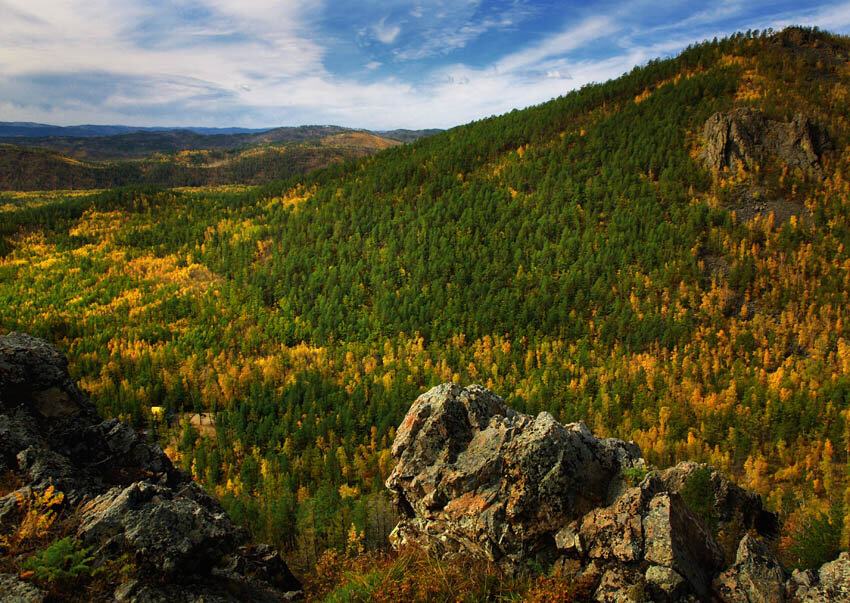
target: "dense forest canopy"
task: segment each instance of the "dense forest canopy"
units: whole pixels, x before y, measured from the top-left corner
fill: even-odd
[[[766,498],[787,524],[781,552],[792,567],[812,564],[804,537],[811,525],[826,525],[830,546],[847,545],[850,534],[847,464],[850,447],[850,219],[849,39],[797,28],[778,34],[757,31],[691,46],[676,58],[649,62],[616,80],[583,88],[545,104],[473,123],[376,154],[259,187],[192,190],[125,188],[84,195],[6,193],[0,200],[0,329],[28,331],[56,342],[73,361],[72,370],[103,412],[155,430],[166,446],[257,538],[285,546],[306,568],[327,548],[382,547],[394,519],[381,485],[393,466],[388,447],[409,404],[426,388],[447,380],[488,385],[521,412],[550,411],[559,422],[583,420],[598,434],[636,440],[649,460],[663,467],[685,458],[709,462]],[[757,165],[711,170],[703,164],[703,126],[712,113],[749,106],[782,123],[801,113],[825,128],[832,143],[817,171],[791,167],[769,158]],[[192,414],[212,413],[215,428],[191,424]]]

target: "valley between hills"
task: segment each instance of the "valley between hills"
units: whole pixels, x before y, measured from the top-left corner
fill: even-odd
[[[0,150],[0,331],[21,333],[0,340],[0,572],[53,598],[198,599],[198,591],[167,591],[181,573],[210,576],[208,600],[265,600],[296,590],[309,600],[533,601],[850,600],[850,403],[850,38],[798,27],[695,43],[675,58],[651,61],[612,81],[590,85],[538,106],[403,140],[361,131],[316,131],[285,143],[255,138],[271,134],[123,133],[121,148],[103,138],[19,139]],[[130,502],[155,515],[166,508],[200,517],[198,531],[215,544],[216,557],[157,548],[105,511]],[[23,564],[72,535],[79,563],[107,568],[50,579]],[[74,429],[114,456],[103,457],[74,448]],[[227,511],[224,533],[208,518]],[[98,476],[99,462],[116,471]]]

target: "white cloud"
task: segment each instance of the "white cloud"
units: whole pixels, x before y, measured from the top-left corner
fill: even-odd
[[[418,60],[435,56],[447,55],[456,50],[464,48],[471,42],[486,33],[511,28],[536,12],[528,0],[515,0],[506,7],[499,5],[491,6],[486,2],[479,0],[456,1],[452,0],[423,0],[409,13],[415,20],[415,32],[419,35],[411,35],[406,42],[395,49],[394,54],[397,61]]]
[[[118,3],[107,0],[91,0],[71,2],[55,2],[51,0],[7,0],[18,13],[0,21],[0,43],[6,50],[0,53],[0,73],[7,75],[30,72],[95,71],[149,75],[193,76],[234,86],[243,71],[265,72],[269,77],[289,77],[320,69],[323,49],[313,40],[301,34],[309,28],[302,19],[305,13],[297,2],[237,2],[229,0],[209,0],[206,6],[213,14],[205,23],[170,23],[149,4],[136,0]],[[151,38],[162,43],[143,47],[133,43],[133,34],[147,19],[153,23]],[[221,41],[213,39],[198,43],[194,38],[211,33],[226,36],[235,32],[249,32],[241,42],[228,43],[225,52],[221,48]]]
[[[780,29],[789,25],[819,26],[830,31],[846,30],[850,25],[850,1],[815,9],[802,9],[797,14],[787,15],[773,21],[769,26],[775,29]]]
[[[503,72],[509,72],[531,67],[550,57],[556,57],[581,47],[593,40],[597,39],[614,32],[617,28],[612,19],[604,16],[595,16],[587,19],[563,32],[550,37],[537,44],[516,52],[496,62],[496,70]]]
[[[128,123],[136,125],[222,125],[264,126],[329,123],[378,129],[398,127],[446,127],[542,102],[590,82],[603,82],[659,55],[673,54],[691,42],[749,27],[781,27],[790,23],[811,24],[838,31],[850,27],[850,2],[799,8],[756,23],[749,3],[727,0],[711,11],[695,8],[674,23],[641,25],[641,11],[662,6],[648,0],[634,0],[607,14],[594,14],[591,6],[554,33],[493,59],[483,67],[455,64],[421,69],[410,82],[388,76],[375,80],[394,62],[446,56],[481,36],[510,28],[527,17],[530,7],[521,0],[495,11],[479,0],[421,0],[412,5],[407,0],[366,1],[378,13],[359,24],[377,47],[389,46],[373,59],[366,54],[350,76],[333,75],[324,65],[335,39],[317,26],[324,9],[337,10],[336,4],[298,0],[176,0],[153,3],[145,0],[0,0],[0,119],[55,123]],[[588,48],[608,48],[598,59],[589,58]]]
[[[372,31],[375,37],[383,44],[392,44],[396,39],[401,31],[401,27],[397,25],[388,25],[385,17],[381,21],[372,27]]]

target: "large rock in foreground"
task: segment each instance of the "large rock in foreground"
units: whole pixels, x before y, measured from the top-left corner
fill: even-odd
[[[599,506],[610,504],[622,489],[622,470],[643,465],[638,446],[615,440],[595,439],[583,423],[561,426],[546,412],[533,417],[510,411],[498,396],[476,384],[465,389],[451,383],[436,387],[416,400],[398,431],[391,453],[399,461],[386,483],[407,518],[400,523],[396,533],[399,538],[426,541],[444,551],[473,551],[495,561],[521,561],[534,556],[552,557],[556,549],[553,535],[561,526]]]
[[[102,420],[89,400],[79,391],[67,372],[67,360],[53,346],[27,335],[15,333],[0,337],[0,473],[13,476],[23,486],[0,499],[0,533],[5,533],[17,515],[18,500],[51,487],[64,495],[64,508],[53,508],[76,527],[76,536],[93,550],[95,568],[125,553],[137,568],[130,581],[115,585],[115,600],[142,601],[289,601],[301,587],[277,552],[267,546],[249,544],[246,531],[231,522],[219,504],[194,483],[188,474],[174,467],[162,450],[116,419]],[[38,600],[43,595],[36,586],[2,577],[0,589],[22,594],[23,600]]]
[[[595,438],[583,423],[560,425],[546,412],[534,417],[514,412],[497,396],[483,387],[443,384],[417,398],[399,428],[391,451],[398,463],[387,481],[402,517],[392,537],[394,546],[417,545],[444,556],[471,555],[497,562],[509,571],[521,571],[530,564],[565,564],[596,580],[596,601],[629,601],[639,594],[657,602],[710,600],[781,601],[792,586],[800,593],[840,592],[845,576],[840,560],[810,576],[798,577],[794,585],[764,542],[776,535],[777,517],[763,508],[761,499],[697,463],[682,463],[663,472],[650,470],[635,443]],[[726,567],[723,552],[705,522],[690,509],[681,495],[699,468],[717,525],[728,530],[737,526],[743,536],[733,566]]]

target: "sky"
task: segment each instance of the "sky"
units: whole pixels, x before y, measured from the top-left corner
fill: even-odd
[[[152,126],[264,127],[327,124],[374,129],[449,127],[543,102],[592,82],[604,82],[654,58],[672,57],[689,44],[750,29],[781,28],[789,24],[812,25],[837,33],[850,33],[850,2],[732,0],[663,2],[640,0],[617,2],[527,0],[0,0],[0,121],[30,121],[60,125],[105,124]]]

